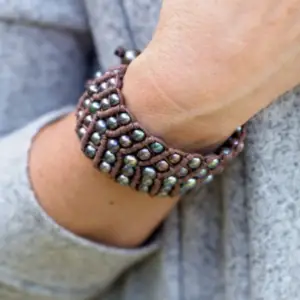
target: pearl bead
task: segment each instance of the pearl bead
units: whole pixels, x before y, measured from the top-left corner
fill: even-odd
[[[105,132],[107,129],[106,123],[102,120],[98,120],[96,123],[95,127],[97,131],[101,134],[105,133]]]
[[[99,88],[100,91],[106,91],[104,90],[108,89],[108,85],[107,82],[103,82],[103,84],[102,82]]]
[[[164,179],[164,185],[167,186],[172,186],[176,184],[177,182],[177,178],[175,176],[171,176],[169,177]]]
[[[93,146],[89,145],[85,148],[85,152],[86,156],[88,156],[90,158],[94,158],[96,154],[96,150]]]
[[[130,140],[129,136],[123,135],[125,136],[121,136],[119,141],[122,146],[124,147],[128,147],[132,145],[132,141]]]
[[[120,124],[124,125],[128,124],[131,120],[130,116],[126,113],[121,113],[119,116],[119,120]]]
[[[115,156],[112,152],[108,151],[106,151],[104,155],[104,160],[108,163],[114,163],[116,161],[116,157]]]
[[[142,160],[148,160],[151,156],[151,154],[149,150],[145,148],[143,149],[141,149],[137,154],[138,158],[140,158]]]
[[[81,110],[79,110],[77,114],[77,115],[80,119],[83,115],[85,113]]]
[[[133,50],[127,50],[126,52],[125,50],[124,58],[123,56],[122,61],[124,64],[128,64],[132,62],[138,55],[137,51]]]
[[[183,184],[183,189],[188,190],[192,189],[196,186],[197,182],[196,179],[192,178],[191,178],[189,179],[188,179],[186,183]]]
[[[129,165],[127,165],[123,167],[122,170],[122,174],[128,177],[129,177],[133,176],[135,172],[134,168]]]
[[[109,140],[108,141],[107,145],[108,151],[109,149],[112,153],[116,153],[118,151],[120,147],[117,140],[111,139]]]
[[[92,121],[92,116],[91,115],[87,115],[84,119],[84,124],[88,126],[89,126]]]
[[[145,177],[145,178],[142,179],[142,184],[147,186],[151,186],[153,183],[153,179]]]
[[[219,164],[219,159],[216,158],[214,159],[208,163],[208,167],[211,169],[215,169]]]
[[[111,165],[106,162],[102,162],[99,167],[100,170],[105,173],[109,173],[111,170]]]
[[[193,159],[189,161],[188,166],[193,169],[195,169],[199,167],[201,163],[201,162],[200,158],[193,158]]]
[[[122,185],[128,185],[129,183],[130,182],[128,177],[124,175],[120,175],[117,179],[117,182]]]
[[[221,152],[223,155],[227,156],[231,155],[232,151],[231,153],[231,149],[227,148],[223,148]]]
[[[116,80],[115,78],[110,78],[108,82],[110,87],[112,87],[116,86],[117,81]]]
[[[153,152],[158,154],[159,153],[163,152],[164,148],[163,145],[159,144],[161,143],[155,142],[151,144],[150,147]]]
[[[104,110],[106,110],[110,108],[110,104],[108,99],[107,98],[103,98],[105,99],[102,99],[101,104],[101,108]]]
[[[127,155],[126,157],[125,155],[124,162],[125,164],[131,166],[131,167],[135,167],[137,164],[137,159],[132,155]]]
[[[242,152],[244,148],[245,144],[244,146],[244,143],[239,143],[239,145],[237,147],[237,151]]]
[[[88,91],[89,94],[93,94],[98,92],[98,88],[95,84],[91,84],[90,86],[89,84]]]
[[[78,135],[80,139],[85,135],[87,131],[86,130],[84,127],[83,127],[79,128],[79,130],[77,132]]]
[[[144,168],[143,172],[143,176],[149,178],[154,179],[156,177],[156,173],[155,169],[150,167],[145,167],[147,168]]]
[[[149,193],[149,186],[145,185],[143,185],[143,184],[139,186],[139,191],[147,193],[148,191]]]
[[[145,136],[145,133],[141,130],[137,130],[139,129],[135,130],[134,130],[132,134],[132,136],[133,140],[139,142],[143,140],[144,140]]]
[[[115,106],[119,104],[120,102],[119,96],[116,94],[111,94],[109,97],[110,104],[113,106]]]
[[[188,173],[188,169],[184,168],[181,168],[179,171],[178,175],[181,177],[185,177]]]
[[[93,144],[98,145],[100,144],[101,138],[100,134],[98,132],[94,132],[91,137],[91,142],[92,140]]]
[[[108,121],[106,122],[108,127],[111,129],[116,129],[118,127],[118,123],[116,118],[114,117],[110,117],[106,120]]]
[[[168,197],[169,196],[168,192],[163,191],[163,192],[158,193],[157,196],[162,197]]]
[[[207,176],[208,172],[207,169],[201,169],[196,175],[197,178],[205,178],[203,177]]]
[[[232,139],[231,142],[234,147],[237,147],[239,145],[239,141],[236,139]]]
[[[175,153],[176,154],[172,154],[169,158],[169,160],[172,164],[176,164],[180,162],[181,158],[181,157],[180,155]]]
[[[91,104],[91,100],[89,99],[85,99],[83,103],[83,105],[85,108],[89,108],[90,104]]]
[[[97,71],[94,76],[95,78],[99,78],[103,75],[101,71]]]
[[[90,113],[94,113],[93,114],[97,112],[101,108],[100,103],[96,102],[92,102],[89,108]]]
[[[169,167],[168,163],[164,160],[160,161],[156,164],[157,169],[162,172],[166,171],[170,168]]]
[[[240,126],[236,128],[236,132],[239,133],[243,132],[242,131],[242,126]]]
[[[213,181],[214,177],[213,175],[209,175],[203,182],[205,184],[207,184]]]

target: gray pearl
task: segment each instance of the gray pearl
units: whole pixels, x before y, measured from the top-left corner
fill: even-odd
[[[94,158],[96,154],[96,150],[93,146],[89,145],[85,148],[85,152],[86,156],[88,156],[90,158]]]
[[[102,162],[99,167],[100,170],[105,173],[109,173],[111,170],[111,165],[106,162]]]
[[[207,184],[213,181],[214,177],[213,175],[209,175],[203,182],[205,184]]]
[[[107,129],[106,123],[102,120],[98,120],[96,123],[95,127],[97,131],[101,134],[105,133]]]
[[[163,186],[160,190],[160,192],[165,192],[169,193],[173,188],[173,186]]]
[[[219,164],[219,159],[213,159],[212,161],[208,163],[208,167],[211,169],[215,169]]]
[[[101,71],[97,71],[94,76],[96,78],[98,78],[102,77],[103,73]]]
[[[84,127],[83,127],[79,128],[79,130],[77,132],[78,135],[80,139],[85,135],[87,131],[86,130]]]
[[[151,186],[153,183],[153,179],[149,178],[145,177],[147,178],[143,178],[142,180],[142,184],[147,186]]]
[[[108,151],[106,151],[104,155],[104,160],[108,163],[114,163],[116,161],[116,157],[112,152]]]
[[[149,150],[145,148],[143,149],[141,149],[137,154],[138,158],[140,158],[142,160],[148,160],[151,156],[151,154]]]
[[[100,110],[101,106],[99,102],[92,102],[89,108],[90,113],[94,114],[95,113],[99,110]]]
[[[138,161],[137,160],[135,157],[136,156],[130,155],[126,155],[124,159],[124,163],[127,165],[132,166],[130,167],[134,167],[136,166]]]
[[[100,91],[106,91],[104,90],[108,89],[108,83],[107,82],[103,82],[103,84],[102,82],[99,88]]]
[[[159,153],[163,152],[164,148],[163,145],[157,142],[155,142],[151,144],[150,147],[153,152],[158,154]]]
[[[124,186],[129,184],[130,181],[128,177],[124,175],[120,175],[117,179],[117,182],[122,185],[124,185]]]
[[[156,177],[156,173],[155,169],[150,167],[145,167],[147,168],[144,168],[143,172],[143,176],[149,178],[154,179]]]
[[[177,182],[177,178],[175,176],[171,176],[164,179],[164,185],[167,186],[174,186]]]
[[[141,130],[137,130],[139,129],[133,131],[132,136],[133,140],[138,142],[144,140],[145,136],[145,133]]]
[[[92,116],[91,115],[87,115],[84,119],[84,124],[88,126],[89,126],[92,121]]]
[[[157,196],[162,197],[168,197],[169,196],[168,192],[164,191],[163,191],[159,193],[158,192]]]
[[[234,147],[237,147],[239,145],[239,141],[237,139],[233,139],[231,142]]]
[[[221,152],[224,156],[228,156],[231,155],[232,151],[231,153],[231,149],[227,148],[223,148]]]
[[[188,190],[192,189],[196,186],[197,182],[196,179],[192,178],[191,178],[189,179],[188,179],[186,183],[183,184],[183,189]]]
[[[161,160],[163,161],[159,161],[156,165],[156,167],[159,171],[163,172],[168,170],[169,168],[169,167],[168,163],[164,160]]]
[[[108,99],[106,98],[104,98],[103,100],[102,98],[101,105],[102,110],[106,110],[110,108],[110,104]]]
[[[120,102],[119,96],[116,94],[111,94],[109,97],[110,104],[113,106],[115,106],[119,104]]]
[[[199,178],[205,178],[203,177],[207,176],[208,172],[207,169],[202,169],[197,173],[196,177]]]
[[[108,141],[107,145],[108,151],[109,149],[112,153],[116,153],[120,148],[120,147],[117,140],[111,139],[109,140]]]
[[[128,177],[129,177],[133,176],[135,172],[134,168],[129,165],[127,165],[123,167],[122,170],[122,174]]]
[[[236,132],[239,133],[243,132],[242,131],[242,126],[240,126],[236,128]]]
[[[116,86],[117,81],[116,80],[115,78],[110,78],[108,82],[110,87],[112,87]]]
[[[101,136],[98,132],[94,132],[91,137],[91,141],[94,143],[92,144],[99,145],[101,140]]]
[[[169,158],[170,163],[175,164],[179,163],[181,159],[181,156],[180,155],[175,153],[176,154],[172,154]]]
[[[125,136],[121,136],[119,141],[122,146],[126,148],[127,147],[131,146],[132,145],[132,141],[130,140],[129,136],[123,135]]]
[[[124,125],[128,124],[131,120],[130,116],[126,113],[121,113],[119,116],[119,120],[120,124]]]
[[[83,103],[83,104],[85,108],[89,108],[90,104],[91,104],[91,100],[89,99],[85,99]]]
[[[180,177],[185,177],[188,173],[188,169],[185,168],[181,168],[178,174]]]
[[[143,184],[139,186],[139,191],[147,193],[149,192],[149,186],[145,185],[144,186]]]
[[[125,53],[123,60],[123,63],[128,64],[132,62],[138,55],[138,53],[134,50],[127,50]]]
[[[199,167],[201,163],[201,159],[199,158],[193,158],[193,159],[189,161],[188,166],[193,169],[195,169]]]
[[[77,115],[80,119],[83,115],[85,113],[81,110],[79,110],[77,114]]]
[[[118,127],[118,123],[116,118],[114,117],[109,117],[107,120],[107,126],[111,129],[116,129]]]
[[[95,84],[91,84],[90,86],[89,84],[88,91],[89,94],[93,94],[98,92],[98,88]]]

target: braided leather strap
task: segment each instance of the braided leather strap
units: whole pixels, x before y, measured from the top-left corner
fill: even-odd
[[[77,110],[77,123],[76,130],[81,142],[81,147],[86,156],[92,159],[95,167],[123,185],[127,185],[139,191],[147,192],[152,196],[175,196],[186,193],[198,185],[210,182],[214,175],[222,172],[226,163],[233,159],[243,150],[245,135],[244,127],[237,128],[233,135],[214,153],[205,156],[198,153],[187,153],[170,147],[161,139],[153,136],[139,123],[128,109],[122,91],[123,79],[127,69],[127,64],[111,69],[102,76],[98,76],[89,82],[86,90],[80,99]]]

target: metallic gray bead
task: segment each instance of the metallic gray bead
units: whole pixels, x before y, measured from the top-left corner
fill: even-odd
[[[110,108],[110,104],[108,99],[106,98],[105,98],[101,100],[101,108],[102,110],[106,110]]]
[[[163,191],[159,193],[158,192],[157,196],[162,197],[168,197],[169,195],[169,193],[165,191]]]
[[[83,105],[85,108],[89,108],[89,107],[91,103],[91,99],[85,99],[83,103]]]
[[[214,177],[213,175],[209,175],[203,182],[205,184],[207,184],[213,181]]]
[[[135,156],[131,155],[126,155],[124,159],[124,163],[127,165],[132,166],[130,167],[134,167],[136,166],[138,161],[137,160]]]
[[[77,115],[80,119],[83,115],[85,113],[81,110],[79,110],[77,114]]]
[[[160,192],[165,192],[169,193],[173,188],[174,187],[170,185],[168,186],[163,186],[160,190]]]
[[[111,165],[106,162],[102,162],[99,167],[100,170],[105,173],[109,173],[111,170]]]
[[[96,111],[100,110],[101,106],[99,102],[92,102],[90,106],[89,107],[90,114],[91,112],[92,114],[98,112]]]
[[[103,74],[101,71],[97,71],[94,76],[96,78],[100,78]]]
[[[113,87],[116,86],[117,80],[116,82],[116,78],[110,78],[108,81],[109,86]]]
[[[123,135],[125,136],[121,136],[119,140],[119,142],[122,146],[126,148],[126,147],[130,147],[132,144],[132,142],[130,138],[128,137],[130,136]]]
[[[176,164],[180,162],[181,158],[181,157],[180,155],[175,153],[176,154],[172,154],[169,158],[169,162],[173,164]]]
[[[120,175],[119,177],[118,175],[117,181],[119,184],[124,185],[124,186],[129,184],[130,182],[129,178],[128,177],[124,175]]]
[[[85,148],[85,152],[86,156],[88,156],[90,158],[94,158],[96,154],[96,150],[93,146],[89,145]]]
[[[187,169],[183,167],[183,168],[180,169],[178,175],[181,177],[185,177],[188,173],[188,169]]]
[[[138,53],[134,50],[127,50],[124,55],[123,62],[123,63],[128,64],[132,62],[138,55]]]
[[[110,104],[113,106],[115,106],[119,104],[120,103],[120,99],[118,95],[116,94],[111,94],[109,97]]]
[[[239,133],[243,132],[242,131],[242,126],[240,126],[236,128],[236,132]]]
[[[239,144],[239,140],[235,139],[232,139],[231,142],[234,147],[237,147]]]
[[[116,161],[116,157],[112,152],[108,151],[106,151],[104,155],[104,160],[108,163],[114,163]]]
[[[116,153],[120,148],[120,147],[117,140],[111,139],[109,140],[108,141],[107,145],[108,151],[109,149],[112,153]]]
[[[130,116],[126,113],[121,113],[119,116],[119,120],[120,124],[124,125],[128,124],[131,120]]]
[[[84,127],[83,127],[79,128],[79,130],[77,132],[78,135],[80,139],[85,135],[87,131],[86,130]]]
[[[142,160],[148,160],[151,156],[151,154],[149,150],[145,148],[143,149],[141,149],[137,154],[138,158],[140,158]]]
[[[97,131],[101,134],[105,133],[107,129],[106,123],[102,120],[98,120],[96,123],[95,127]]]
[[[232,152],[231,149],[227,148],[223,148],[221,152],[223,155],[227,156],[231,155]]]
[[[208,167],[211,169],[215,169],[219,164],[219,159],[213,159],[212,161],[208,163]]]
[[[104,90],[108,89],[108,83],[106,82],[104,82],[100,84],[99,90],[102,91],[106,91]]]
[[[156,177],[156,173],[155,169],[150,167],[145,167],[147,168],[144,168],[143,172],[143,176],[149,178],[154,179]]]
[[[92,84],[88,86],[88,90],[87,88],[89,94],[93,94],[98,92],[98,88],[97,85],[93,84]]]
[[[197,182],[197,180],[193,178],[189,178],[191,179],[188,179],[186,183],[183,184],[182,188],[186,190],[188,190],[192,189],[196,186]]]
[[[84,119],[84,124],[88,126],[89,126],[92,121],[92,116],[91,115],[87,115]]]
[[[101,140],[101,136],[98,132],[94,132],[91,136],[91,141],[94,143],[92,144],[99,145]]]
[[[132,136],[133,140],[138,142],[144,140],[145,136],[145,133],[141,130],[137,129],[133,131]]]
[[[142,178],[142,184],[147,186],[151,186],[153,183],[153,179],[145,177],[146,178]]]
[[[175,176],[171,176],[164,179],[164,185],[167,186],[174,186],[177,182],[177,178]]]
[[[116,118],[114,117],[109,117],[106,122],[108,127],[111,129],[116,129],[118,127],[118,123]]]
[[[150,147],[153,152],[158,154],[159,153],[163,152],[164,148],[163,145],[157,142],[155,142],[151,144]]]
[[[205,178],[203,177],[207,176],[208,172],[208,170],[203,168],[204,169],[199,170],[199,171],[196,175],[197,178]]]
[[[134,168],[129,165],[127,165],[123,167],[122,170],[122,174],[128,177],[129,177],[133,176],[135,172]]]
[[[169,167],[168,163],[164,160],[161,160],[163,161],[159,161],[156,165],[156,167],[159,171],[163,172],[168,170],[169,168]]]
[[[199,158],[193,158],[193,159],[189,161],[188,166],[193,169],[195,169],[199,167],[201,163],[201,159]]]
[[[149,186],[145,185],[141,184],[143,185],[140,185],[138,189],[139,189],[139,191],[147,193],[149,192]]]

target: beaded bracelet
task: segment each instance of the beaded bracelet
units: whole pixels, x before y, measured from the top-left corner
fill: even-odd
[[[81,142],[81,149],[87,157],[93,160],[94,167],[107,174],[121,185],[127,185],[136,190],[148,193],[152,196],[177,196],[187,193],[197,186],[212,181],[214,175],[222,172],[226,164],[240,153],[244,148],[245,130],[244,126],[239,127],[228,140],[213,153],[204,156],[199,153],[186,153],[168,146],[163,140],[150,134],[136,119],[128,109],[122,91],[123,81],[128,65],[139,53],[138,51],[126,51],[120,48],[115,52],[121,59],[122,65],[108,70],[104,75],[96,73],[95,78],[88,82],[86,90],[79,101],[76,114],[77,118],[76,131]]]

